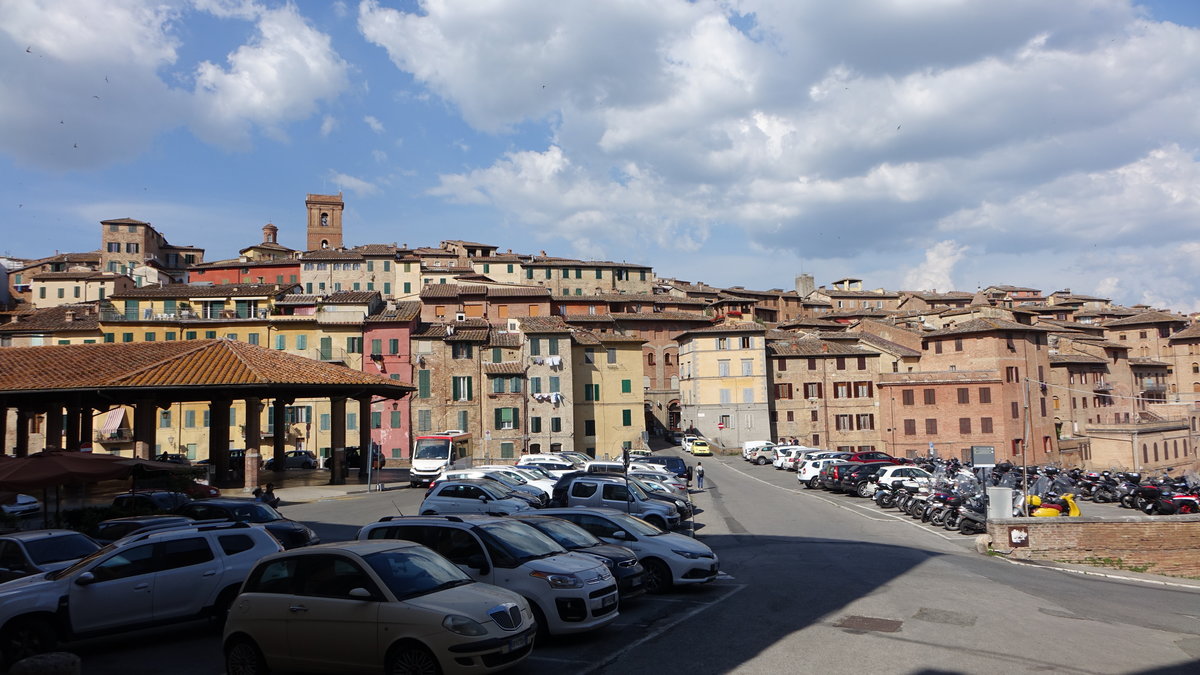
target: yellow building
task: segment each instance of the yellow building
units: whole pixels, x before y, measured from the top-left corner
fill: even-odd
[[[643,382],[641,359],[643,339],[637,337],[577,330],[572,333],[573,406],[575,450],[599,458],[618,458],[625,449],[646,448]]]
[[[31,294],[31,304],[38,309],[76,303],[104,300],[114,295],[135,288],[135,283],[130,277],[119,274],[82,269],[70,271],[41,273],[32,277]]]
[[[768,401],[768,377],[766,359],[766,328],[754,323],[735,323],[691,330],[676,336],[679,343],[681,424],[685,432],[693,431],[716,441],[724,447],[734,447],[751,440],[772,440]]]

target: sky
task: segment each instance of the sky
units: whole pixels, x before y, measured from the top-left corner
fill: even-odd
[[[171,243],[205,247],[207,260],[227,258],[262,239],[261,226],[274,222],[283,245],[304,248],[305,193],[343,193],[345,242],[435,246],[446,238],[478,241],[519,252],[650,264],[660,276],[756,289],[794,288],[796,274],[811,273],[819,286],[844,277],[862,278],[866,288],[966,290],[1005,283],[1093,295],[1189,312],[1200,309],[1200,4],[1189,0],[838,0],[366,0],[359,2],[236,0],[0,0],[0,255],[32,257],[98,248],[100,220],[129,217],[151,222]]]

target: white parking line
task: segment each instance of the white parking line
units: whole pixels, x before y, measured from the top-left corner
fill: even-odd
[[[871,511],[862,506],[856,504],[846,505],[834,501],[817,493],[809,492],[809,497],[818,499],[834,507],[849,511],[869,520],[884,522],[888,520],[896,520],[916,527],[921,531],[952,541],[963,541],[963,537],[953,537],[925,526],[918,521],[913,521],[910,517],[900,516],[882,511]],[[748,473],[736,466],[725,464],[725,466],[734,470],[746,477],[777,489],[794,494],[805,494],[805,490],[797,489],[792,489],[769,482]]]
[[[627,653],[651,640],[655,639],[672,628],[689,619],[712,606],[724,601],[748,586],[742,584],[734,586],[729,586],[730,590],[721,596],[679,616],[673,621],[662,625],[620,649],[612,653],[608,659],[588,669],[581,671],[582,675],[593,673],[616,661]]]

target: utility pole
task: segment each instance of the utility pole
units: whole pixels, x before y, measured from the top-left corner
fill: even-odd
[[[1032,434],[1031,429],[1031,423],[1029,405],[1029,378],[1027,376],[1023,378],[1022,384],[1024,419],[1024,424],[1022,444],[1022,492],[1025,496],[1022,506],[1023,515],[1028,517],[1028,464],[1029,440]]]

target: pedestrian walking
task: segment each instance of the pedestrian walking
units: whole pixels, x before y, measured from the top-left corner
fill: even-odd
[[[701,462],[697,462],[695,469],[695,475],[697,479],[697,484],[699,489],[702,490],[704,489],[704,469]]]

